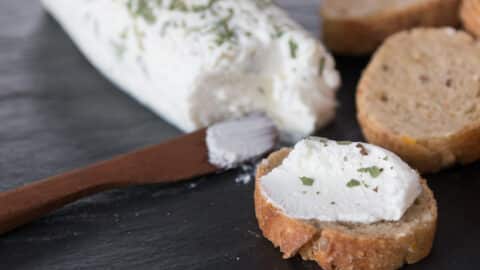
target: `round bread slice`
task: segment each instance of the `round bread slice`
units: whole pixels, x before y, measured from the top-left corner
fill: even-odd
[[[426,184],[425,180],[421,180],[423,190],[421,194],[400,220],[395,222],[379,222],[370,224],[327,222],[294,219],[287,216],[269,202],[262,192],[260,182],[262,177],[281,164],[283,159],[287,157],[291,149],[284,148],[273,153],[258,166],[256,173],[255,193],[254,195],[256,215],[260,229],[265,237],[281,250],[284,258],[289,258],[299,253],[304,260],[315,260],[324,270],[388,270],[397,269],[406,263],[415,263],[428,255],[431,249],[436,229],[437,213],[437,207],[433,194]]]
[[[323,19],[323,38],[326,45],[331,50],[339,54],[344,54],[359,55],[373,52],[383,41],[387,37],[396,32],[420,26],[455,26],[459,24],[458,11],[460,0],[345,0],[324,0],[320,13]]]
[[[380,47],[363,73],[357,88],[356,98],[358,119],[363,132],[368,141],[393,151],[415,168],[421,172],[434,172],[457,163],[465,164],[480,159],[480,42],[476,41],[467,33],[449,28],[419,28],[393,35]]]
[[[478,37],[480,37],[480,0],[463,0],[460,10],[460,16],[464,26],[468,31],[474,34]]]

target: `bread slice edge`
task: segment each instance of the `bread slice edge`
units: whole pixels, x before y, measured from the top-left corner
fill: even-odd
[[[460,9],[460,17],[462,21],[464,28],[471,33],[477,36],[478,37],[480,37],[480,1],[474,0],[463,0]]]
[[[324,42],[329,49],[335,53],[343,55],[363,55],[372,53],[387,37],[397,32],[417,27],[426,27],[455,26],[459,25],[460,21],[458,14],[460,0],[436,0],[425,3],[413,4],[399,9],[383,11],[382,13],[361,17],[348,17],[342,18],[329,16],[322,5],[320,10],[320,14],[323,19],[322,29]]]

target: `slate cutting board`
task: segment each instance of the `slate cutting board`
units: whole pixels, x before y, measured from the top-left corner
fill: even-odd
[[[298,259],[282,260],[279,252],[260,235],[254,216],[252,195],[253,183],[243,184],[234,181],[241,171],[233,171],[173,185],[136,187],[103,193],[74,203],[38,221],[0,237],[0,269],[279,269],[319,269],[315,264]],[[89,65],[56,23],[42,11],[38,0],[1,0],[0,5],[0,190],[5,190],[44,177],[84,165],[176,136],[181,133],[120,92]],[[438,200],[440,212],[438,232],[433,251],[430,257],[418,264],[404,269],[440,270],[445,269],[478,269],[480,212],[480,162],[469,166],[450,169],[438,174],[427,176]],[[356,82],[368,58],[336,58],[345,84],[339,92],[340,103],[337,120],[317,134],[337,139],[363,140],[355,119],[354,94]],[[279,2],[297,20],[314,33],[318,33],[317,0],[284,0]]]

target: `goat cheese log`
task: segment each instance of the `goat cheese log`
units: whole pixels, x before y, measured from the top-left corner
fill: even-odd
[[[281,131],[282,135],[295,138],[309,134],[332,119],[335,112],[335,92],[341,82],[333,59],[327,52],[322,44],[296,23],[282,10],[267,0],[74,0],[43,0],[44,7],[63,27],[90,62],[121,89],[176,126],[185,131],[191,131],[225,119],[237,117],[253,112],[264,112],[272,118]]]

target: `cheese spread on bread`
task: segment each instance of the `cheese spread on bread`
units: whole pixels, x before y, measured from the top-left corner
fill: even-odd
[[[191,131],[228,118],[238,117],[256,111],[264,112],[274,120],[284,136],[294,137],[303,136],[324,125],[333,118],[335,109],[335,91],[340,83],[333,58],[329,55],[320,42],[296,23],[282,10],[267,0],[75,0],[43,0],[44,6],[58,21],[93,65],[124,91],[184,131]]]
[[[396,155],[389,151],[374,145],[359,142],[337,141],[314,137],[310,137],[297,143],[286,159],[280,165],[261,178],[261,189],[265,198],[277,208],[283,211],[285,215],[298,219],[339,222],[371,223],[381,221],[395,221],[399,220],[420,194],[422,190],[418,173],[411,168]]]

